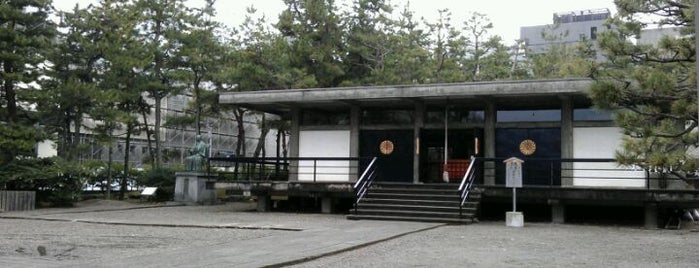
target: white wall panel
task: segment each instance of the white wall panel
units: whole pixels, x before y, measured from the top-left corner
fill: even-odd
[[[299,157],[350,157],[350,130],[313,130],[311,131],[300,131],[299,140]],[[333,181],[334,182],[346,182],[350,181],[350,161],[317,161],[315,169],[316,181],[323,182]],[[314,165],[313,161],[299,161],[299,169],[298,181],[314,181]]]
[[[646,187],[645,172],[642,170],[624,166],[619,166],[615,163],[587,163],[575,162],[573,165],[574,186],[597,187]],[[574,129],[574,158],[590,158],[597,159],[614,158],[616,151],[621,147],[623,134],[620,128],[616,127],[580,127]]]

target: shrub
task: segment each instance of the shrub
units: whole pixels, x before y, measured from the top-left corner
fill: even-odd
[[[58,157],[41,159],[31,158],[15,160],[1,167],[0,168],[0,182],[7,190],[30,190],[37,191],[37,203],[47,203],[53,206],[72,206],[73,202],[77,201],[84,182],[83,178],[87,177],[86,170],[80,164],[68,162]]]
[[[157,187],[158,189],[155,194],[154,199],[156,201],[162,202],[163,201],[169,201],[173,199],[176,179],[175,178],[175,169],[167,168],[159,168],[145,171],[138,180],[139,185],[151,187]]]

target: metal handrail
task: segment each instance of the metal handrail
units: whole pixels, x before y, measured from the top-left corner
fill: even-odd
[[[365,196],[368,191],[368,189],[371,185],[375,176],[376,167],[374,166],[378,157],[374,157],[370,163],[364,171],[353,187],[355,191],[355,202],[354,206],[355,210],[355,214],[357,213],[359,201]]]
[[[463,206],[468,197],[474,181],[475,177],[475,167],[477,163],[477,158],[472,156],[471,161],[466,173],[465,173],[458,190],[461,200],[460,199],[459,212],[461,218],[462,212]]]
[[[313,182],[317,182],[323,176],[348,175],[350,176],[351,181],[355,181],[359,175],[359,162],[372,160],[368,157],[286,157],[282,158],[278,157],[234,157],[212,157],[207,159],[208,162],[207,167],[208,174],[217,176],[221,179],[228,178],[232,175],[232,180],[237,180],[241,177],[251,180],[255,177],[260,180],[286,180],[291,176],[295,175],[307,177]],[[231,171],[226,169],[222,170],[217,168],[235,168]],[[352,186],[355,183],[349,182]],[[238,169],[241,164],[242,168]]]
[[[372,161],[370,163],[364,171],[353,187],[355,190],[364,179],[367,174],[372,168],[374,164],[377,159],[377,157],[373,157]]]

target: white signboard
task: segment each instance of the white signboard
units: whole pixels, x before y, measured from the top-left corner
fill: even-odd
[[[157,187],[146,187],[141,193],[141,195],[146,196],[150,196],[154,195],[157,189]]]
[[[506,187],[511,188],[522,188],[522,164],[524,161],[515,157],[513,157],[503,161],[506,165]]]

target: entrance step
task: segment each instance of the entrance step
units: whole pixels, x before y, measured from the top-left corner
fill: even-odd
[[[464,218],[460,219],[454,218],[449,219],[441,218],[413,217],[391,216],[386,216],[364,215],[356,215],[352,214],[347,216],[347,219],[354,220],[371,220],[394,221],[402,221],[425,222],[432,222],[454,224],[469,224],[478,222],[477,218]]]
[[[460,208],[460,198],[458,190],[458,184],[411,184],[389,183],[374,183],[365,196],[347,218],[357,220],[363,219],[374,220],[417,221],[465,224],[475,222],[481,196],[480,191],[472,191],[466,203]]]

